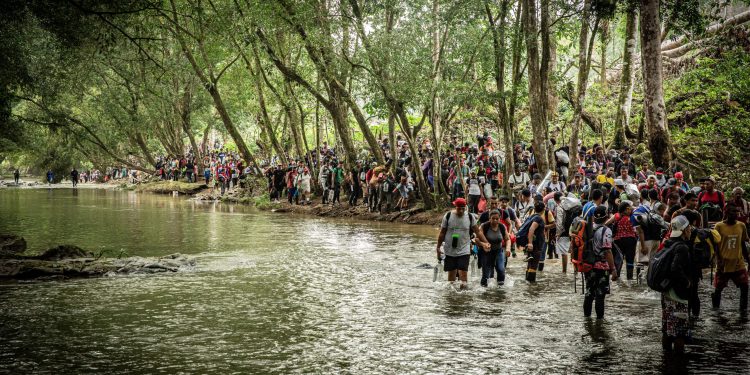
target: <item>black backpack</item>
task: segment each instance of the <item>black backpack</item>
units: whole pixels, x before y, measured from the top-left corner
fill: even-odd
[[[569,232],[572,225],[574,219],[582,215],[582,205],[576,205],[567,210],[564,210],[563,231],[560,235],[560,237],[569,237]]]
[[[636,218],[638,223],[643,229],[646,240],[661,240],[664,236],[668,229],[664,220],[658,220],[653,216],[658,214],[651,211],[641,214],[637,215]]]
[[[650,289],[660,292],[667,292],[670,288],[672,284],[671,278],[670,276],[672,263],[676,252],[676,248],[679,243],[676,241],[668,240],[662,250],[656,253],[647,273],[647,283]]]
[[[692,254],[692,259],[695,265],[703,269],[712,268],[713,264],[715,251],[718,247],[718,245],[714,240],[711,229],[704,228],[706,229],[697,229],[695,235],[694,250]]]

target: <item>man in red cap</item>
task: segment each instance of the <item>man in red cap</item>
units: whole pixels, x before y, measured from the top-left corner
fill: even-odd
[[[478,237],[478,245],[488,250],[491,246],[477,225],[478,219],[476,215],[466,212],[466,200],[463,198],[457,198],[453,203],[455,209],[449,212],[444,216],[441,225],[441,229],[438,238],[436,251],[439,263],[442,259],[442,255],[445,254],[444,270],[449,275],[448,280],[452,282],[455,281],[455,275],[457,270],[461,283],[461,289],[467,288],[467,273],[469,265],[471,242],[471,235],[472,231]]]
[[[683,172],[676,172],[674,175],[675,181],[676,181],[675,185],[676,187],[684,192],[688,192],[690,189],[688,184],[684,181],[684,177]]]

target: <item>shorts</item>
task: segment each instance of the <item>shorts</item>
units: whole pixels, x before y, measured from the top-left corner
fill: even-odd
[[[470,254],[454,257],[446,255],[444,262],[444,271],[448,272],[456,270],[464,271],[468,271],[470,258]]]
[[[730,280],[738,287],[743,286],[748,286],[749,279],[747,270],[742,270],[740,271],[724,273],[716,273],[714,277],[714,288],[721,289],[725,288]]]
[[[636,256],[636,262],[640,263],[649,264],[653,258],[661,242],[657,240],[649,240],[645,242],[645,246],[648,251],[643,252],[641,248],[640,241],[638,242]]]
[[[555,245],[555,249],[557,254],[560,255],[568,255],[570,246],[570,237],[559,237],[556,242]]]

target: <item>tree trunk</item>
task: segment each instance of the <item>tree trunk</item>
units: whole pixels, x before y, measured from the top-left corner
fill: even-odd
[[[215,107],[220,116],[225,127],[230,135],[233,139],[240,153],[245,160],[253,164],[256,171],[258,171],[259,166],[255,159],[253,154],[250,151],[241,135],[235,126],[225,106],[222,98],[216,86],[214,85],[209,85],[208,90],[214,102]]]
[[[540,81],[540,90],[542,109],[542,123],[544,126],[544,142],[547,147],[547,157],[548,165],[554,166],[554,161],[553,148],[550,141],[549,130],[549,125],[548,114],[550,110],[549,105],[549,81],[551,73],[550,69],[550,61],[551,57],[550,50],[550,25],[549,18],[550,8],[549,0],[541,0],[541,21],[540,26],[541,44]]]
[[[576,98],[574,104],[574,117],[569,146],[569,157],[568,181],[572,181],[574,175],[578,169],[578,142],[581,125],[583,108],[589,72],[589,67],[587,63],[590,60],[586,57],[590,54],[592,48],[589,48],[589,34],[591,7],[591,0],[585,0],[581,23],[581,28],[579,38],[579,48],[578,63],[579,67],[577,85]],[[591,38],[593,42],[594,37],[592,34]]]
[[[525,2],[521,1],[516,7],[514,22],[512,45],[511,88],[508,109],[508,121],[503,129],[505,150],[505,158],[506,172],[503,183],[505,190],[509,191],[508,177],[515,174],[515,163],[513,149],[515,139],[516,125],[516,120],[515,116],[516,112],[518,93],[521,81],[521,56],[523,47],[522,40],[523,31],[522,28],[522,19],[525,12]]]
[[[544,103],[542,98],[541,85],[542,80],[540,74],[539,49],[537,37],[539,31],[537,26],[536,5],[536,0],[525,0],[526,6],[524,28],[526,36],[526,45],[528,61],[529,93],[529,99],[530,117],[533,136],[532,144],[536,163],[537,170],[544,174],[549,168],[547,146]]]
[[[390,110],[388,118],[388,134],[390,149],[391,172],[395,172],[397,166],[396,159],[396,155],[395,132],[395,117],[392,110]]]
[[[191,121],[191,113],[192,89],[191,85],[186,85],[184,93],[179,107],[180,111],[180,116],[182,128],[189,140],[193,150],[193,154],[197,161],[202,159],[202,153],[201,153],[192,130]]]
[[[137,131],[134,136],[136,142],[143,153],[146,159],[150,164],[151,167],[155,167],[156,162],[152,154],[148,148],[141,132]]]
[[[636,26],[636,11],[635,7],[629,6],[626,15],[626,22],[625,39],[623,55],[623,64],[618,102],[618,109],[615,124],[612,148],[619,149],[623,148],[627,144],[626,130],[629,126],[632,101],[634,68],[633,70],[633,60],[636,44],[636,38],[635,34]]]
[[[435,190],[439,197],[443,197],[448,189],[443,185],[441,148],[442,134],[442,116],[443,110],[442,101],[437,89],[439,87],[442,74],[442,70],[440,62],[441,45],[440,41],[439,6],[439,0],[433,0],[432,5],[432,43],[433,69],[432,96],[430,116],[432,138],[434,154],[433,162],[434,184]]]
[[[430,210],[435,206],[430,192],[421,169],[422,161],[417,146],[417,142],[412,135],[413,133],[409,121],[402,103],[396,102],[391,102],[394,111],[398,117],[400,126],[410,150],[412,161],[412,170],[416,176],[416,180],[424,206],[425,210]]]
[[[603,19],[600,25],[600,69],[599,71],[600,75],[599,79],[602,90],[606,90],[608,85],[607,78],[607,48],[610,37],[610,23],[608,19]]]
[[[498,118],[497,123],[503,135],[503,141],[505,150],[504,161],[504,171],[503,186],[507,186],[507,178],[513,174],[513,139],[511,119],[509,115],[504,93],[505,91],[505,59],[506,51],[505,40],[507,25],[507,15],[509,7],[509,0],[502,0],[500,7],[500,12],[497,18],[493,17],[488,1],[485,1],[485,10],[487,14],[489,26],[492,31],[495,62],[493,67],[494,69],[495,81],[498,98],[497,104]],[[495,27],[496,20],[501,22]]]
[[[648,146],[652,156],[652,160],[655,167],[669,168],[672,157],[672,146],[669,132],[663,95],[662,78],[662,68],[660,38],[659,0],[641,0],[640,23],[640,34],[642,50],[644,91],[644,108],[646,123],[646,127],[648,131]]]

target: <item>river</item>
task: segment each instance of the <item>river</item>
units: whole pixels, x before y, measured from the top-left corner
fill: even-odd
[[[182,198],[98,189],[0,189],[0,230],[25,236],[32,252],[65,242],[97,252],[146,256],[156,256],[179,252],[197,257],[197,268],[172,274],[40,282],[0,284],[0,373],[133,373],[154,374],[199,373],[203,374],[374,373],[659,373],[664,372],[747,373],[750,366],[750,324],[737,313],[737,288],[727,288],[721,311],[711,311],[704,279],[703,315],[696,328],[694,341],[683,358],[664,354],[661,349],[659,296],[643,286],[614,285],[603,323],[582,318],[582,296],[573,293],[573,274],[561,275],[559,261],[550,261],[535,286],[524,283],[521,258],[510,260],[509,279],[504,287],[480,288],[475,277],[469,291],[458,292],[444,282],[432,283],[432,269],[416,268],[422,263],[434,263],[435,228],[370,222],[336,220],[261,212],[245,206],[196,202]]]

